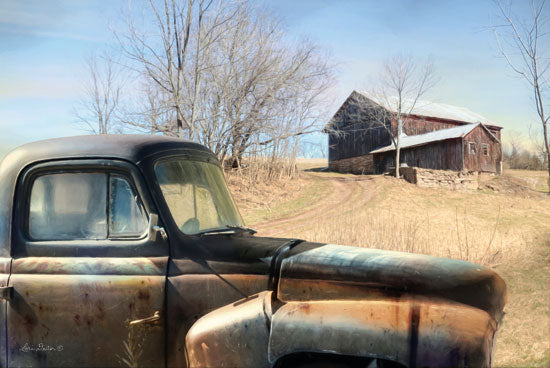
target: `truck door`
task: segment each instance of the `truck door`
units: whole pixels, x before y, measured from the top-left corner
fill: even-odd
[[[184,156],[171,156],[157,161],[154,172],[148,176],[156,176],[165,204],[162,214],[171,214],[174,222],[169,228],[177,231],[171,233],[171,243],[172,247],[167,286],[168,319],[171,327],[167,332],[167,367],[187,367],[186,338],[188,330],[200,317],[213,310],[265,290],[269,288],[269,271],[270,263],[260,260],[269,254],[269,249],[279,248],[282,242],[276,239],[268,240],[268,244],[259,244],[257,239],[250,236],[232,236],[232,231],[237,235],[237,229],[231,230],[227,225],[240,225],[241,220],[225,183],[222,170],[217,164],[198,159],[192,160]],[[215,231],[220,230],[218,236],[214,233],[199,233],[205,230]],[[231,344],[241,344],[246,342],[234,340]],[[159,207],[163,205],[163,200],[158,200]],[[165,216],[165,220],[169,222],[169,216]],[[213,355],[216,348],[212,347]]]
[[[12,273],[10,279],[13,295],[7,303],[7,329],[8,343],[7,362],[8,366],[83,367],[126,366],[165,366],[165,282],[168,258],[167,240],[161,236],[151,236],[149,215],[156,212],[138,169],[129,163],[107,160],[74,160],[40,164],[27,169],[18,180],[14,208]]]
[[[8,287],[11,264],[11,257],[9,257],[7,244],[3,244],[0,242],[1,247],[0,252],[0,367],[6,367],[7,365],[6,358],[7,360],[6,341],[6,313],[7,303],[11,295],[12,290]]]

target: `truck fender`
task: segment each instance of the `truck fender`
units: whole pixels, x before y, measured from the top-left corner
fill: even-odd
[[[272,367],[267,359],[271,314],[271,292],[263,292],[215,310],[202,317],[193,324],[186,337],[186,346],[188,357],[188,366],[194,368],[219,367]]]
[[[325,353],[391,360],[410,367],[421,366],[468,366],[485,367],[491,364],[490,352],[496,325],[486,312],[463,304],[413,299],[304,301],[282,303],[272,300],[272,292],[264,292],[216,310],[199,319],[190,330],[186,338],[189,367],[272,367],[280,358],[300,352]]]
[[[268,349],[268,360],[273,363],[284,356],[297,352],[330,353],[375,358],[393,361],[408,367],[425,366],[444,366],[485,367],[491,364],[490,354],[496,325],[487,312],[462,304],[428,299],[424,300],[400,298],[376,300],[344,300],[289,302],[284,304],[273,313]]]

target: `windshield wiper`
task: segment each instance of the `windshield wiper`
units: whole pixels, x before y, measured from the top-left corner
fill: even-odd
[[[258,232],[254,229],[244,226],[225,226],[225,227],[217,229],[213,229],[205,230],[197,234],[202,236],[215,235],[232,235],[237,233],[237,231],[245,231],[254,234]]]
[[[252,228],[245,226],[227,226],[227,228],[234,230],[241,230],[246,231],[252,234],[256,234],[258,231]]]

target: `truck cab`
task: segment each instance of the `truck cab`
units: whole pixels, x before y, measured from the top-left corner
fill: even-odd
[[[324,366],[353,367],[490,366],[493,342],[507,298],[504,281],[492,270],[469,262],[405,253],[309,242],[304,240],[260,237],[246,226],[226,186],[220,162],[212,152],[200,144],[170,137],[137,135],[100,135],[53,139],[24,145],[11,152],[0,165],[0,303],[5,313],[0,313],[0,366],[75,367],[269,367]]]

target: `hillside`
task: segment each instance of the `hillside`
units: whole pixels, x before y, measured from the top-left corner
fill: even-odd
[[[547,287],[550,281],[550,197],[544,193],[544,173],[511,171],[485,182],[482,191],[451,191],[443,189],[420,188],[392,177],[347,175],[311,170],[302,172],[299,179],[258,189],[253,194],[236,191],[237,187],[232,188],[248,225],[258,228],[260,235],[301,238],[316,241],[422,253],[473,261],[493,268],[506,280],[509,290],[509,299],[503,324],[499,332],[495,353],[495,366],[550,366],[550,292]],[[302,162],[304,169],[324,163]]]

